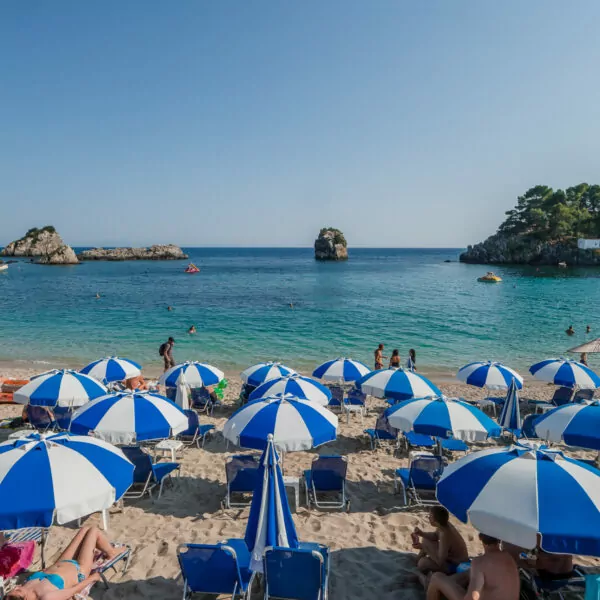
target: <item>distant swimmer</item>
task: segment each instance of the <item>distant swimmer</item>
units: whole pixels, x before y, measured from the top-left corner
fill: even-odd
[[[586,328],[586,333],[590,333],[591,331],[591,326],[588,324]]]
[[[188,330],[188,334],[196,334],[197,332],[197,331],[194,324]]]
[[[173,307],[169,305],[167,308],[167,311],[173,311]]]
[[[101,297],[99,293],[97,292],[95,297],[96,299],[100,299]]]
[[[570,325],[568,329],[564,332],[568,335],[571,336],[575,334],[575,330],[574,330],[572,325]]]
[[[294,309],[294,305],[291,301],[289,304],[289,308],[292,309]]]

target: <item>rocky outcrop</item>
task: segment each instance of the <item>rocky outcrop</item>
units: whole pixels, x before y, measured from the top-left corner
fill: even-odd
[[[130,247],[112,248],[95,248],[81,252],[76,256],[80,260],[96,260],[117,261],[140,260],[174,260],[187,259],[188,257],[181,248],[175,245],[170,244],[168,245],[154,245],[147,248],[134,248]]]
[[[314,244],[315,259],[322,261],[335,261],[348,260],[347,243],[343,234],[340,230],[333,228],[325,228],[320,231],[319,235]]]
[[[47,226],[40,229],[36,228],[31,229],[21,238],[7,245],[0,254],[3,256],[26,257],[39,257],[38,264],[60,265],[77,264],[78,260],[75,253],[70,246],[66,245],[53,226]]]
[[[542,241],[526,236],[512,236],[508,237],[496,234],[483,242],[467,248],[467,251],[460,255],[460,261],[465,263],[484,264],[557,265],[564,262],[569,266],[600,266],[600,253],[593,250],[580,250],[577,246],[577,240],[573,238],[553,241]]]

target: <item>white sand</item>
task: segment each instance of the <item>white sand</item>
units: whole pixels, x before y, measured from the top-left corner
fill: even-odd
[[[370,411],[363,425],[358,415],[352,415],[349,424],[341,417],[337,441],[312,452],[288,453],[285,457],[285,474],[299,477],[318,453],[337,453],[347,456],[349,461],[348,490],[351,500],[350,513],[308,510],[303,504],[293,516],[300,540],[319,542],[332,548],[330,595],[331,600],[423,599],[424,595],[413,574],[414,562],[410,533],[416,525],[427,529],[426,512],[413,510],[404,512],[391,510],[402,504],[402,498],[393,494],[393,473],[396,468],[407,465],[407,459],[394,457],[389,450],[371,451],[362,429],[372,426],[384,402],[370,399]],[[205,450],[187,449],[182,460],[182,475],[174,488],[167,487],[159,501],[142,500],[126,502],[124,511],[111,514],[109,535],[112,539],[130,544],[134,550],[128,573],[116,577],[108,592],[98,584],[92,594],[94,598],[160,599],[181,598],[182,587],[176,555],[177,544],[188,542],[213,543],[231,537],[243,537],[249,510],[222,510],[221,501],[225,495],[225,462],[230,455],[244,451],[232,447],[227,451],[224,439],[218,434],[206,443]],[[232,411],[239,391],[239,379],[232,375],[224,407],[212,418],[202,417],[202,422],[213,422],[219,431]],[[49,544],[49,557],[64,547],[74,532],[73,528],[53,527]],[[441,385],[447,396],[483,397],[483,391],[459,384]],[[529,384],[522,395],[529,398],[548,399],[554,387],[538,384]],[[473,556],[480,552],[476,531],[470,526],[458,524]],[[2,406],[0,416],[19,413],[19,408],[12,406]],[[590,559],[583,558],[577,561],[584,564],[596,564]],[[87,522],[99,523],[98,515],[92,515]],[[590,458],[594,453],[578,452],[579,456]]]

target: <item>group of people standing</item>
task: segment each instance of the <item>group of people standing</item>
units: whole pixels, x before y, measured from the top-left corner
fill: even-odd
[[[379,370],[384,368],[384,360],[389,358],[383,354],[384,348],[384,344],[380,343],[374,353],[374,360],[375,370]],[[398,349],[394,349],[389,359],[389,368],[394,368],[396,369],[401,367],[401,358]],[[414,349],[410,349],[406,364],[406,369],[412,371],[416,371],[416,353]]]

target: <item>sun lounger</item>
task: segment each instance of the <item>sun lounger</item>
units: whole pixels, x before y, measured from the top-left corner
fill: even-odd
[[[438,504],[435,494],[437,482],[443,472],[444,464],[442,456],[420,456],[412,460],[409,468],[396,469],[394,483],[395,494],[402,488],[405,506],[415,505],[422,506],[429,506]]]
[[[564,600],[576,597],[582,598],[581,594],[585,589],[585,574],[580,567],[574,566],[572,573],[564,577],[550,579],[539,576],[535,570],[525,569],[520,569],[521,581],[521,598],[524,600],[533,600],[540,599],[544,600],[557,599]]]
[[[349,421],[349,417],[350,413],[359,413],[362,421],[366,412],[366,395],[355,389],[351,389],[344,400],[342,406],[343,410],[346,414],[347,424]]]
[[[64,431],[70,431],[71,419],[74,412],[74,409],[70,407],[61,407],[57,406],[52,410],[54,417],[54,427],[59,430]]]
[[[49,528],[35,527],[27,527],[18,529],[4,531],[3,533],[6,539],[11,542],[14,543],[33,541],[40,544],[40,553],[42,568],[45,568],[46,564],[45,557],[45,549],[50,530]]]
[[[327,406],[331,410],[335,410],[333,409],[341,410],[344,402],[344,389],[339,385],[329,385],[329,391],[331,392],[332,396]]]
[[[364,433],[368,435],[370,440],[371,449],[374,450],[382,445],[382,443],[391,442],[395,448],[398,446],[398,430],[390,425],[388,420],[384,413],[377,418],[374,428],[364,430]]]
[[[594,399],[595,390],[591,389],[578,389],[575,393],[573,397],[573,402],[589,401]]]
[[[329,548],[322,545],[301,543],[299,548],[272,547],[266,549],[264,558],[265,600],[272,598],[279,598],[289,600],[326,600],[328,596],[329,561]]]
[[[203,412],[212,416],[215,406],[222,404],[217,399],[216,401],[211,397],[209,389],[205,387],[199,388],[191,388],[191,399],[193,408],[200,412]]]
[[[225,508],[242,507],[248,506],[251,502],[253,492],[256,486],[259,464],[258,458],[254,455],[236,455],[231,457],[226,464],[227,494],[225,500]],[[232,501],[234,493],[236,496],[236,502]],[[250,495],[249,499],[246,497]]]
[[[49,408],[41,406],[27,405],[25,410],[28,422],[34,429],[41,432],[45,432],[51,429],[55,426],[55,423],[52,412]]]
[[[413,448],[425,448],[430,449],[435,447],[436,443],[435,439],[431,436],[424,434],[417,433],[410,431],[412,432],[403,432],[403,441],[406,447],[407,451],[409,451]]]
[[[165,481],[172,480],[172,474],[176,472],[179,477],[180,467],[179,463],[173,462],[167,462],[153,463],[151,456],[137,446],[121,447],[121,449],[126,456],[135,466],[133,478],[134,482],[132,488],[124,494],[123,498],[142,498],[147,492],[151,498],[155,487],[159,486],[158,498],[161,497]]]
[[[439,442],[442,450],[450,453],[461,452],[465,454],[468,452],[469,448],[467,444],[464,441],[456,439],[443,439],[439,438]]]
[[[184,431],[177,436],[186,446],[191,446],[195,444],[199,449],[204,446],[205,440],[208,434],[214,430],[215,426],[211,424],[207,424],[201,425],[197,413],[192,410],[184,410],[184,412],[188,418],[188,429]]]
[[[222,544],[181,544],[177,549],[177,555],[184,582],[183,595],[184,600],[191,597],[195,593],[219,595],[226,594],[232,598],[239,596],[245,599],[251,586],[252,576],[250,569],[250,554],[243,540],[229,540]]]
[[[122,544],[115,544],[120,550],[119,555],[107,561],[99,552],[92,569],[92,573],[98,573],[106,590],[110,587],[110,583],[107,577],[107,573],[111,570],[116,573],[119,563],[124,563],[121,570],[121,574],[125,573],[128,567],[131,555],[131,550],[130,546]],[[90,597],[90,592],[93,588],[95,584],[91,583],[83,591],[73,597],[77,600],[83,600]]]
[[[341,456],[333,455],[324,455],[316,458],[311,465],[311,469],[304,471],[304,476],[307,505],[310,509],[311,501],[317,508],[344,508],[349,511],[349,501],[346,494],[347,458]]]
[[[256,386],[251,385],[247,383],[242,385],[239,398],[240,405],[244,405],[249,401],[249,397],[252,392],[256,389]]]

